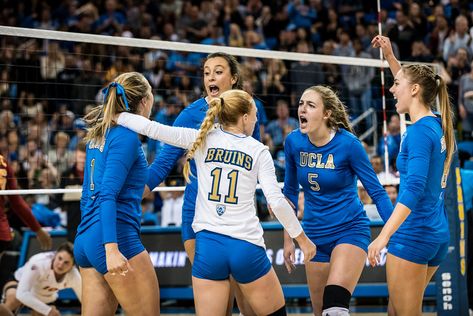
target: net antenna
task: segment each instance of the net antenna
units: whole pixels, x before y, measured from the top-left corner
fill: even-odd
[[[387,139],[387,122],[386,105],[385,88],[384,63],[384,57],[383,52],[380,46],[380,58],[381,64],[380,68],[381,82],[382,108],[383,112],[383,137],[384,157],[384,161],[385,177],[384,182],[386,183],[388,182],[389,164],[389,157]],[[381,14],[381,0],[377,0],[378,25],[378,32],[381,37],[383,35],[382,31]],[[401,135],[403,134],[406,128],[405,121],[405,114],[400,115],[401,123]]]

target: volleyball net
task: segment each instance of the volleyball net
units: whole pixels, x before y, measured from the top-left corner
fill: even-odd
[[[347,107],[357,134],[366,145],[369,154],[383,156],[388,147],[388,168],[395,175],[396,144],[385,144],[383,137],[383,120],[380,75],[379,67],[388,65],[379,60],[379,50],[372,49],[372,55],[363,52],[358,58],[335,55],[349,54],[343,48],[328,41],[318,54],[314,54],[307,42],[300,42],[292,47],[295,52],[277,51],[120,37],[0,26],[2,42],[0,65],[2,70],[1,113],[2,127],[1,152],[15,169],[18,180],[22,189],[49,190],[4,192],[0,194],[26,193],[63,193],[68,191],[61,186],[63,173],[74,164],[76,146],[84,134],[85,125],[81,118],[94,106],[102,102],[101,88],[119,74],[128,71],[137,71],[144,74],[152,86],[155,101],[151,117],[168,125],[184,107],[201,96],[203,91],[201,64],[207,54],[221,51],[234,55],[239,59],[245,89],[253,95],[261,110],[260,124],[265,128],[262,139],[270,148],[278,168],[283,168],[282,144],[286,133],[297,125],[297,105],[299,97],[307,87],[318,84],[327,85],[334,89]],[[388,135],[397,135],[395,142],[399,140],[399,122],[396,118],[392,99],[387,97]],[[143,138],[144,147],[148,160],[153,160],[163,144]],[[290,121],[282,132],[272,121],[285,116],[285,108],[289,111]],[[387,87],[393,81],[387,70]],[[384,182],[394,182],[395,178],[385,178]],[[169,184],[177,183],[170,176]]]

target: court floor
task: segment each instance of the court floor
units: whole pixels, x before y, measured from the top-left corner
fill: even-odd
[[[385,298],[360,298],[351,300],[350,307],[350,315],[355,316],[374,316],[387,315],[386,309],[387,301]],[[161,303],[161,314],[167,316],[186,316],[195,315],[193,301],[187,300],[163,300]],[[309,300],[301,299],[288,299],[286,302],[288,315],[295,316],[309,316],[313,315],[311,305]],[[60,304],[56,305],[62,315],[68,315],[73,316],[80,315],[80,308],[77,301],[62,301]],[[432,316],[436,315],[436,308],[435,300],[429,299],[424,301],[423,306],[423,316]],[[19,315],[29,315],[28,310],[24,308]],[[233,316],[239,316],[237,308],[234,308]],[[115,315],[126,315],[119,311]]]

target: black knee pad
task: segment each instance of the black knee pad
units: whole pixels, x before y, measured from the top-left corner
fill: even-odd
[[[269,316],[286,316],[287,314],[286,309],[286,305],[282,306],[281,308],[274,312],[268,315]]]
[[[333,307],[342,307],[347,309],[349,308],[349,304],[351,297],[351,293],[345,288],[341,286],[337,285],[327,285],[324,290],[323,301],[323,310]]]

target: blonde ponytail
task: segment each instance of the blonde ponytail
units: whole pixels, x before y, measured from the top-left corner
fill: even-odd
[[[213,126],[217,117],[221,111],[224,102],[223,98],[216,98],[211,100],[209,104],[209,108],[203,121],[200,128],[199,133],[195,141],[192,146],[188,151],[186,155],[186,161],[183,170],[183,174],[185,179],[187,183],[191,183],[190,178],[191,173],[190,168],[190,160],[193,159],[195,153],[200,147],[204,145],[208,133]]]
[[[453,154],[455,150],[455,140],[453,122],[453,111],[452,111],[446,85],[444,81],[438,76],[436,80],[438,80],[439,88],[439,101],[442,120],[441,119],[443,133],[444,133],[446,149],[446,158],[443,169],[442,185],[445,189],[451,163],[453,158]]]

